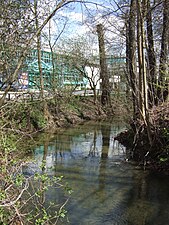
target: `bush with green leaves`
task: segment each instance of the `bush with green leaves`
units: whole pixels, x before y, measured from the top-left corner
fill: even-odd
[[[65,207],[71,194],[71,190],[66,183],[64,184],[62,176],[58,177],[53,176],[49,176],[46,171],[46,163],[47,162],[43,161],[38,171],[28,176],[24,175],[23,168],[29,163],[21,159],[17,158],[16,155],[17,152],[13,145],[11,149],[11,143],[5,135],[1,136],[0,157],[0,165],[1,163],[0,172],[0,224],[4,225],[11,224],[21,224],[25,225],[32,224],[38,225],[49,224],[56,224],[60,219],[64,219],[67,213]],[[57,204],[54,202],[46,202],[46,192],[52,188],[57,189],[67,193],[65,196],[64,201]]]
[[[26,131],[30,132],[28,131],[40,130],[45,128],[47,124],[44,114],[43,106],[42,102],[38,101],[32,102],[29,101],[25,102],[21,102],[15,101],[13,102],[7,102],[1,109],[1,116],[0,127],[7,129],[17,130]]]

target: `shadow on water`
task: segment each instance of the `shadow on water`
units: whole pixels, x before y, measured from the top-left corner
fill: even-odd
[[[69,225],[168,225],[169,217],[168,213],[169,207],[169,181],[168,177],[153,174],[147,171],[143,171],[137,167],[125,162],[125,148],[113,139],[117,134],[125,128],[123,124],[118,123],[101,122],[103,123],[90,123],[66,130],[51,136],[46,134],[43,139],[42,143],[34,149],[34,158],[37,162],[36,166],[31,165],[27,169],[26,173],[31,173],[32,169],[37,170],[42,161],[46,159],[46,166],[48,174],[58,176],[63,175],[65,180],[67,181],[73,190],[72,196],[67,206],[69,221]],[[56,204],[65,196],[52,188],[45,193],[48,201],[53,200]],[[64,222],[60,224],[66,224],[66,220]]]

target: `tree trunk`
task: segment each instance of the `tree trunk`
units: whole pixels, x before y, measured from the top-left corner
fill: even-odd
[[[102,82],[101,90],[102,88],[101,101],[102,105],[106,105],[110,104],[110,89],[109,78],[107,68],[106,60],[105,49],[104,36],[103,32],[103,28],[102,24],[98,24],[97,26],[97,30],[99,43],[99,47],[100,63],[100,75]]]
[[[153,27],[152,24],[152,15],[150,3],[150,0],[147,0],[147,14],[146,18],[147,24],[147,36],[148,46],[147,50],[148,56],[148,89],[149,87],[148,91],[149,105],[151,107],[155,104],[157,104],[157,83],[156,64],[156,59],[154,47]]]
[[[161,47],[160,62],[159,71],[158,88],[158,92],[157,92],[159,103],[166,100],[168,96],[168,84],[169,80],[167,76],[168,70],[168,64],[167,66],[168,60],[168,47],[169,29],[169,0],[164,0],[163,7],[163,27],[162,36]]]
[[[125,74],[127,82],[126,89],[126,101],[128,105],[130,102],[131,95],[130,92],[131,84],[130,73],[129,64],[130,66],[129,55],[129,26],[128,15],[125,19],[126,35],[126,72]]]
[[[143,119],[144,122],[146,127],[150,145],[152,145],[152,141],[150,125],[148,107],[148,102],[147,83],[146,65],[145,56],[145,37],[144,33],[145,33],[144,29],[145,9],[145,1],[141,2],[141,0],[137,0],[137,44],[138,50],[139,74],[139,110],[140,118]]]
[[[143,57],[144,57],[142,53],[142,39],[143,41],[142,32],[142,17],[141,8],[141,4],[139,0],[137,0],[137,44],[138,60],[139,78],[139,85],[138,89],[139,99],[138,98],[139,106],[139,111],[141,115],[141,117],[144,117],[145,119],[144,101],[143,88]]]
[[[41,60],[41,32],[37,34],[37,48],[38,64],[39,71],[40,81],[40,95],[43,100],[44,94],[44,85],[43,74]],[[36,30],[40,29],[39,28],[38,14],[37,9],[38,9],[37,0],[35,0],[34,5],[35,20]]]
[[[41,32],[40,32],[38,33],[37,34],[37,49],[38,63],[40,83],[40,98],[42,99],[43,109],[44,117],[47,119],[49,119],[49,114],[46,101],[45,102],[44,95],[44,82],[42,66],[41,59]],[[35,0],[34,5],[35,20],[36,30],[39,30],[39,26],[38,15],[37,8],[38,10],[37,0]]]
[[[147,89],[147,78],[146,69],[145,50],[145,37],[144,32],[145,34],[144,27],[144,22],[145,16],[143,12],[143,11],[145,12],[144,7],[145,9],[145,2],[140,3],[142,2],[139,0],[137,0],[137,42],[138,52],[139,76],[139,110],[141,114],[141,115],[145,120],[146,116],[146,112],[148,109]]]
[[[137,106],[137,102],[136,85],[136,48],[136,39],[135,35],[136,15],[136,2],[135,0],[131,0],[129,17],[128,34],[128,61],[129,65],[130,81],[132,93],[133,111],[133,116],[134,120],[136,118]]]

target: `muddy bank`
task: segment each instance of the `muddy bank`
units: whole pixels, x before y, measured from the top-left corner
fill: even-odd
[[[77,102],[77,101],[71,104],[71,102],[66,104],[59,105],[59,107],[55,108],[53,104],[49,103],[48,106],[48,111],[50,115],[48,119],[48,127],[51,128],[51,126],[56,128],[61,127],[67,127],[82,123],[85,121],[92,120],[97,120],[106,118],[108,116],[106,112],[101,106],[99,103],[95,104],[94,104],[93,100],[87,99],[89,100],[83,99],[81,99],[81,100]],[[56,109],[55,113],[54,109]],[[111,117],[113,114],[112,112]]]
[[[153,107],[150,112],[150,123],[151,139],[150,143],[150,137],[148,137],[147,127],[145,126],[144,122],[140,120],[132,121],[130,123],[131,128],[119,134],[116,138],[120,143],[127,147],[129,154],[129,160],[133,160],[138,162],[139,164],[145,166],[143,167],[155,170],[162,171],[169,173],[169,103],[165,103],[157,107]]]

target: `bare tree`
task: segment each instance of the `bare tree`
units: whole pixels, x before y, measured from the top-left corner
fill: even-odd
[[[19,74],[24,68],[24,62],[21,63],[15,75],[15,70],[19,62],[19,58],[23,56],[23,52],[27,41],[32,38],[35,31],[33,24],[33,17],[31,17],[32,13],[30,7],[29,1],[23,0],[21,5],[19,2],[15,2],[7,0],[1,2],[0,14],[0,22],[1,26],[0,35],[1,42],[0,47],[0,78],[2,82],[5,86],[5,92],[3,97],[0,101],[0,105],[9,89],[10,89],[12,85],[18,78]]]
[[[93,91],[94,99],[95,104],[97,100],[97,89],[99,85],[100,79],[100,68],[97,54],[94,53],[93,50],[95,43],[93,39],[93,36],[91,37],[78,36],[78,37],[71,39],[63,40],[62,45],[60,45],[60,51],[62,55],[61,56],[68,65],[71,69],[71,67],[76,69],[79,79],[82,80],[86,81],[86,87],[82,87],[83,89],[87,88],[87,86],[91,86],[89,88]],[[74,76],[74,81],[76,81],[76,76]],[[77,88],[77,86],[74,87]]]
[[[100,77],[102,82],[101,87],[102,94],[101,95],[101,101],[102,105],[109,105],[110,103],[110,87],[108,74],[106,61],[105,46],[103,30],[103,28],[102,24],[98,24],[97,26],[97,30],[99,43],[99,47],[100,63]]]
[[[3,105],[6,94],[9,90],[11,86],[11,82],[12,82],[17,78],[18,74],[24,63],[26,56],[29,51],[34,40],[41,32],[46,25],[50,20],[51,18],[55,16],[56,12],[60,9],[71,3],[75,2],[79,2],[76,0],[59,0],[61,1],[57,1],[57,2],[53,8],[52,12],[46,15],[42,20],[41,24],[37,30],[36,29],[30,37],[29,32],[28,26],[32,21],[34,19],[31,19],[31,22],[28,22],[27,27],[22,27],[22,22],[21,25],[21,30],[23,35],[25,35],[25,31],[28,35],[27,38],[23,43],[21,46],[22,48],[18,57],[18,47],[16,51],[16,57],[13,58],[18,60],[12,68],[14,68],[8,73],[10,78],[10,83],[6,89],[4,94],[2,98],[0,100],[0,106],[2,106]],[[9,6],[8,9],[9,9],[8,14],[10,14],[5,17],[5,15],[2,21],[3,24],[6,24],[7,29],[10,22],[8,22],[9,18],[11,18],[11,14],[14,15],[12,11],[13,9],[13,5],[15,5],[16,6],[15,4],[11,4],[11,1],[9,1],[7,6]],[[13,26],[11,30],[12,32],[12,34],[18,32],[18,29],[14,29],[15,27],[15,23],[13,23]],[[8,46],[12,46],[12,40],[11,38],[11,42],[6,42]],[[19,40],[23,40],[19,34],[18,36]],[[3,9],[5,9],[6,5],[5,4]],[[17,5],[17,9],[17,11],[19,7]],[[6,49],[4,49],[5,51],[5,55],[6,53]],[[14,30],[16,32],[13,32],[13,28]],[[28,8],[26,7],[25,7],[26,9]],[[6,12],[6,10],[3,11]],[[2,35],[4,35],[3,32]],[[17,40],[16,43],[18,43]],[[33,23],[34,25],[34,20]]]

